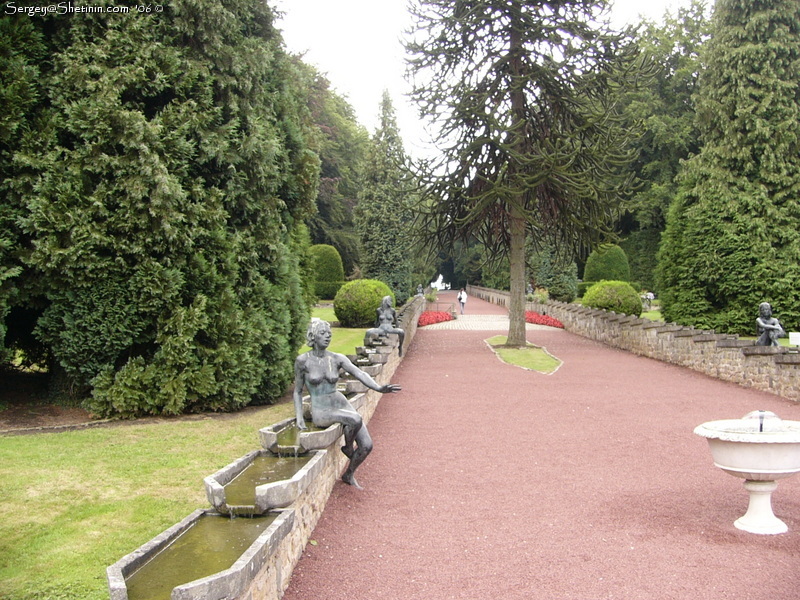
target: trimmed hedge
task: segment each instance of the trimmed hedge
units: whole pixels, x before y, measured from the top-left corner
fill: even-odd
[[[604,244],[591,253],[587,259],[584,270],[583,280],[587,282],[607,280],[612,281],[630,281],[631,277],[631,273],[629,263],[627,256],[622,248],[616,245],[610,244]]]
[[[340,288],[334,299],[334,312],[342,327],[358,328],[374,326],[376,321],[376,312],[385,296],[391,296],[394,300],[394,295],[386,284],[378,280],[366,279],[361,279],[346,283]]]
[[[638,293],[628,282],[620,281],[601,281],[589,288],[584,296],[582,301],[584,305],[592,308],[608,310],[629,315],[640,316],[642,312],[642,302]]]
[[[335,298],[339,290],[346,282],[344,281],[316,281],[314,284],[314,292],[317,298],[325,300],[329,300]]]
[[[337,249],[331,245],[323,244],[312,245],[309,251],[313,258],[314,269],[315,293],[318,298],[325,299],[329,299],[334,298],[343,284],[345,278],[343,264],[341,257]]]

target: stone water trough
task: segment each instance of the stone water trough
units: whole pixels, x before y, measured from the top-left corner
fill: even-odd
[[[705,422],[694,429],[696,434],[707,439],[715,465],[727,473],[745,480],[743,485],[750,495],[747,513],[735,521],[734,525],[741,530],[758,534],[778,534],[788,531],[787,525],[773,514],[771,500],[772,493],[777,487],[777,481],[800,471],[800,421],[784,421],[771,412],[758,410],[749,413],[742,418]]]
[[[295,517],[295,510],[276,511],[262,517],[233,519],[208,510],[199,509],[107,569],[107,576],[111,600],[219,600],[242,597],[256,574],[268,571],[272,579],[279,579],[282,575],[278,569],[270,568],[269,562],[276,550],[293,528]]]
[[[204,483],[207,497],[212,506],[222,514],[243,515],[247,516],[264,514],[271,509],[287,507],[294,502],[320,472],[327,450],[321,449],[295,456],[280,456],[265,450],[258,450],[251,452],[212,475],[205,478]]]

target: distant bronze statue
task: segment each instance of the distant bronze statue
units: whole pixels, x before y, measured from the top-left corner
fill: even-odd
[[[772,316],[772,307],[768,302],[764,302],[759,305],[759,316],[756,320],[758,334],[759,336],[756,342],[757,346],[779,346],[778,338],[784,336],[785,332],[778,319]]]
[[[305,386],[310,394],[312,420],[315,426],[326,428],[335,423],[341,423],[344,427],[345,445],[340,449],[351,460],[342,478],[345,483],[361,489],[354,476],[354,472],[372,450],[373,443],[360,415],[341,392],[336,390],[340,369],[348,373],[370,388],[382,393],[398,392],[400,387],[393,384],[379,385],[366,373],[357,367],[344,355],[327,350],[332,338],[330,323],[319,319],[313,319],[307,331],[306,340],[311,350],[298,356],[295,362],[295,383],[293,396],[296,413],[297,429],[304,430],[306,426],[303,410],[302,390]]]
[[[393,301],[392,296],[385,296],[382,301],[380,306],[377,310],[376,327],[367,330],[365,334],[364,345],[368,345],[376,338],[384,337],[389,333],[397,334],[399,338],[399,355],[402,356],[403,348],[403,343],[405,335],[404,330],[396,326],[396,312],[392,305]]]

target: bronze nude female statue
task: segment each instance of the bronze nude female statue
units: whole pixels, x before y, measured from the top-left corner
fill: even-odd
[[[339,422],[344,426],[345,445],[340,449],[351,460],[342,478],[345,483],[361,489],[354,476],[354,472],[372,450],[373,443],[360,415],[341,392],[336,390],[340,369],[350,374],[369,388],[382,393],[391,393],[401,390],[399,386],[394,384],[380,385],[366,373],[357,367],[344,355],[327,350],[332,338],[330,323],[319,319],[312,319],[306,334],[306,340],[311,350],[298,356],[295,362],[295,383],[293,396],[296,413],[296,423],[299,430],[306,429],[303,408],[302,389],[307,387],[311,400],[311,413],[313,425],[324,428]]]
[[[393,301],[392,297],[387,295],[382,300],[380,307],[376,309],[377,314],[376,319],[376,327],[367,330],[365,334],[364,344],[367,345],[375,338],[383,337],[390,333],[397,334],[399,338],[399,356],[402,356],[405,333],[404,330],[396,326],[396,311],[392,305]]]

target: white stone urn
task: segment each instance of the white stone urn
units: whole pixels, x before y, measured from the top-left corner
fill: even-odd
[[[800,421],[785,421],[768,411],[754,411],[739,419],[722,420],[706,422],[695,428],[694,433],[707,439],[715,465],[730,474],[744,479],[744,486],[750,495],[747,513],[734,522],[735,527],[745,531],[758,534],[778,534],[788,531],[787,525],[773,514],[770,494],[777,488],[777,480],[800,471]]]

